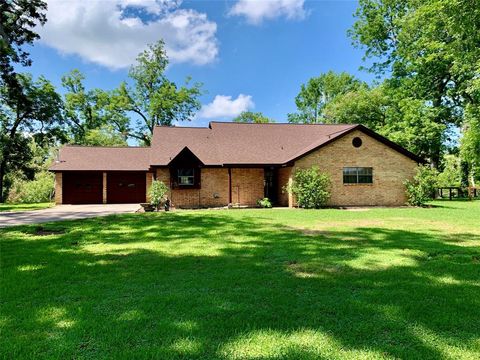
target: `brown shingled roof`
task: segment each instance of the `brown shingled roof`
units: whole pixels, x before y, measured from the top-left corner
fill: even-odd
[[[89,171],[146,171],[150,168],[149,159],[149,155],[150,149],[145,147],[106,147],[84,146],[65,146],[60,149],[58,159],[50,168],[51,171],[68,171],[72,170]]]
[[[193,127],[173,127],[161,126],[154,128],[151,148],[131,147],[89,147],[67,146],[60,150],[59,161],[49,169],[53,171],[82,170],[120,170],[143,171],[147,170],[152,166],[166,166],[182,151],[187,147],[205,166],[246,165],[281,165],[294,161],[300,157],[333,141],[355,130],[360,130],[407,156],[417,161],[422,162],[420,158],[401,147],[362,125],[298,124],[284,124],[280,123],[266,124],[256,124],[216,122],[211,122],[207,128]]]

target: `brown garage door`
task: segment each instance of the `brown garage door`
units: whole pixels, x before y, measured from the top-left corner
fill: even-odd
[[[107,203],[142,203],[146,201],[146,176],[145,172],[107,172]]]
[[[63,204],[95,204],[102,203],[102,172],[64,172],[62,178]]]

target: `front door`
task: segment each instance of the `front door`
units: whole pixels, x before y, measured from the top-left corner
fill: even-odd
[[[264,174],[264,196],[268,198],[270,200],[272,204],[276,204],[277,202],[278,191],[277,186],[277,169],[275,168],[266,168]]]

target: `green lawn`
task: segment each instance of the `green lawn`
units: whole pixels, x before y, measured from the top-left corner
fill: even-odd
[[[1,272],[0,357],[12,359],[60,358],[65,359],[211,359],[476,359],[480,358],[480,202],[443,201],[430,208],[301,211],[284,209],[179,211],[169,213],[124,215],[39,226],[8,228],[0,231]]]
[[[0,212],[11,211],[23,211],[36,210],[48,208],[54,206],[54,203],[50,203],[46,202],[48,203],[42,203],[22,204],[18,204],[0,203]]]

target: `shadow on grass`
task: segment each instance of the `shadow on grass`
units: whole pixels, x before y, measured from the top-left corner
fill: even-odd
[[[43,226],[50,231],[67,230],[65,234],[38,237],[34,226],[1,230],[2,279],[1,344],[3,356],[19,358],[45,357],[138,358],[235,358],[258,359],[291,358],[313,359],[339,357],[441,358],[449,348],[466,348],[479,355],[480,318],[479,249],[445,242],[441,235],[381,228],[364,228],[310,234],[256,217],[234,217],[219,213],[205,214],[147,214],[140,216],[117,216]],[[457,234],[459,241],[475,240],[479,236],[471,234]]]

